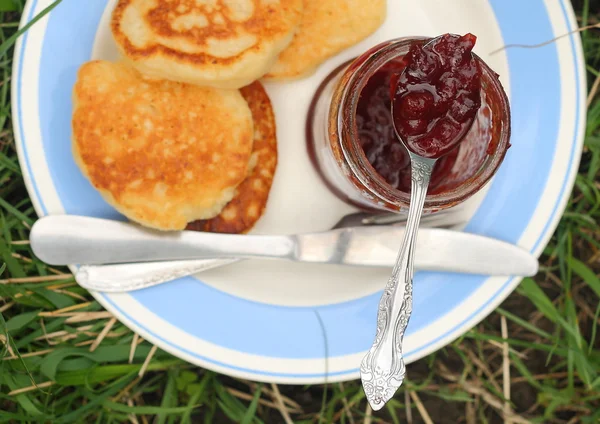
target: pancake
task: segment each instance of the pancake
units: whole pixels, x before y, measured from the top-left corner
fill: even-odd
[[[120,51],[136,68],[147,76],[221,88],[240,88],[260,78],[272,67],[278,56],[290,43],[302,17],[302,0],[119,0],[112,14],[111,27],[114,38]]]
[[[101,61],[91,61],[80,68],[74,89],[73,138],[72,142],[74,159],[83,173],[107,201],[130,220],[160,230],[182,230],[188,222],[215,217],[233,197],[237,186],[246,178],[253,142],[253,124],[250,109],[238,90],[222,90],[166,81],[148,80],[128,65]]]
[[[235,196],[219,215],[213,219],[197,221],[189,224],[186,229],[224,233],[245,233],[252,229],[263,213],[267,203],[277,164],[277,151],[276,124],[270,100],[262,85],[258,81],[241,89],[241,93],[248,103],[251,111],[254,123],[254,141],[248,176],[237,188]]]
[[[315,71],[319,64],[342,50],[355,44],[373,33],[383,22],[386,16],[386,0],[304,0],[303,18],[298,31],[289,47],[282,52],[277,61],[264,78],[269,79],[291,79],[304,77],[309,75]]]

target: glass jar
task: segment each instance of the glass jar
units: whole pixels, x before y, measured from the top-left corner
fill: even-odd
[[[313,163],[325,184],[337,196],[348,203],[365,210],[380,210],[404,213],[408,210],[410,194],[399,190],[387,183],[375,170],[368,160],[360,144],[356,120],[357,106],[361,92],[370,78],[384,65],[405,55],[413,42],[427,42],[430,38],[424,37],[394,39],[377,45],[354,60],[335,69],[319,86],[309,109],[306,127],[308,151]],[[471,128],[457,148],[459,150],[451,169],[446,172],[441,188],[426,196],[424,214],[446,209],[464,202],[482,188],[497,171],[510,145],[510,110],[507,96],[495,73],[479,57],[475,56],[481,68],[481,93],[482,105]]]

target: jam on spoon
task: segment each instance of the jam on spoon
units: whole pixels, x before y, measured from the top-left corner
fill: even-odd
[[[392,78],[391,85],[393,92],[394,113],[393,120],[399,136],[410,151],[426,158],[440,158],[455,148],[470,128],[481,103],[480,91],[481,71],[471,52],[475,44],[476,38],[472,33],[461,36],[446,34],[424,45],[413,44],[403,60],[405,68],[402,73]]]
[[[407,150],[398,138],[395,132],[390,107],[394,90],[390,90],[392,78],[397,76],[405,68],[402,60],[395,60],[386,64],[376,71],[362,90],[357,104],[356,115],[357,132],[360,145],[368,161],[378,174],[391,186],[405,193],[410,193],[411,177],[410,159]],[[454,166],[460,149],[454,149],[435,164],[430,183],[428,194],[437,194],[443,189],[446,178]]]
[[[429,43],[415,42],[405,56],[387,63],[376,71],[361,91],[356,111],[356,123],[359,142],[368,161],[375,170],[390,186],[407,193],[411,190],[411,169],[407,148],[397,137],[394,125],[410,150],[425,157],[440,157],[433,170],[428,193],[436,195],[445,189],[446,176],[452,171],[460,150],[455,146],[469,129],[481,104],[479,89],[480,81],[480,69],[471,54],[476,38],[470,34],[460,37],[456,35],[446,34]],[[390,103],[394,97],[396,102],[394,118],[390,111]]]

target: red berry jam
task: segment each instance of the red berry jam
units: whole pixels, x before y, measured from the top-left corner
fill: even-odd
[[[395,133],[390,107],[391,103],[390,82],[404,69],[403,61],[397,61],[388,63],[377,71],[369,80],[361,92],[356,111],[356,119],[359,142],[369,162],[380,176],[391,186],[403,192],[410,192],[411,182],[411,170],[408,152]],[[444,181],[446,176],[452,170],[458,154],[458,149],[454,149],[447,155],[437,161],[430,182],[428,194],[436,194]]]
[[[461,36],[445,34],[425,44],[414,43],[407,54],[402,59],[401,69],[388,85],[393,93],[393,118],[397,131],[409,150],[421,156],[429,158],[439,158],[447,154],[457,146],[471,126],[481,104],[481,72],[477,63],[471,53],[477,38],[471,34]]]

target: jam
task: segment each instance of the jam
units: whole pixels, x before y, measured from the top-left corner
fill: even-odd
[[[414,42],[409,51],[402,59],[402,71],[397,73],[390,83],[393,95],[393,118],[397,131],[409,150],[421,156],[429,158],[440,158],[455,148],[470,128],[481,105],[481,71],[476,60],[471,53],[477,38],[471,34],[461,36],[445,34],[425,44]]]
[[[369,80],[361,92],[356,111],[356,122],[360,145],[369,162],[380,176],[391,186],[403,192],[410,192],[411,182],[411,170],[408,152],[395,133],[390,107],[391,101],[390,85],[394,77],[405,68],[402,61],[389,62],[377,71]],[[459,150],[455,149],[436,162],[430,182],[428,194],[436,194],[442,185],[446,176],[454,166]]]

